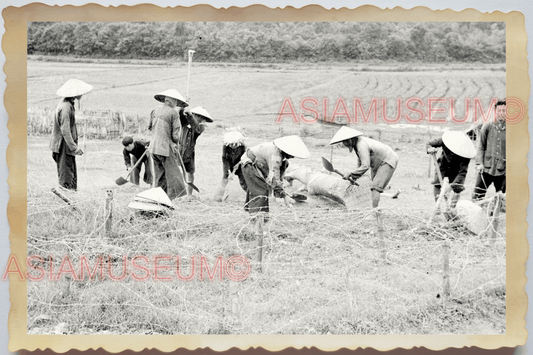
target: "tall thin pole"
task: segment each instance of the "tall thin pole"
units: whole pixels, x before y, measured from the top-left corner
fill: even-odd
[[[187,81],[186,98],[187,104],[190,100],[189,92],[190,74],[191,69],[193,54],[196,52],[193,50],[188,50],[188,70]]]

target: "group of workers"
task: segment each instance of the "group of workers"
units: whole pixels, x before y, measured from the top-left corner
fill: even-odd
[[[438,147],[442,149],[440,156],[437,160],[439,169],[435,171],[435,176],[433,181],[435,201],[441,193],[442,180],[447,178],[453,194],[451,199],[450,208],[453,213],[459,199],[461,192],[465,190],[464,186],[470,160],[475,158],[475,167],[477,174],[472,198],[474,202],[482,200],[490,186],[494,184],[495,192],[506,193],[506,100],[500,100],[495,105],[495,118],[492,122],[473,124],[467,132],[447,131],[442,136],[427,143],[426,150],[428,154],[436,154]],[[472,142],[476,140],[476,145]]]
[[[124,158],[127,169],[131,169],[131,183],[139,184],[141,165],[145,165],[143,180],[147,183],[163,189],[171,200],[186,195],[191,196],[194,185],[195,159],[195,143],[206,127],[206,123],[213,121],[208,112],[201,107],[190,109],[188,103],[178,91],[171,89],[155,95],[155,99],[164,104],[152,110],[148,127],[152,134],[150,142],[127,136],[122,139]],[[472,200],[482,199],[490,185],[494,184],[496,190],[505,193],[506,156],[505,151],[505,100],[496,104],[496,120],[477,126],[466,132],[447,131],[441,137],[427,143],[427,154],[434,154],[439,147],[443,149],[437,161],[438,166],[433,183],[435,198],[439,196],[443,179],[447,179],[454,193],[450,206],[454,208],[464,187],[465,178],[470,160],[475,157],[478,174]],[[260,215],[266,216],[269,211],[269,197],[272,192],[276,198],[283,198],[287,206],[295,202],[283,188],[283,177],[291,158],[307,159],[311,156],[304,142],[296,135],[282,137],[251,147],[246,146],[244,136],[237,128],[224,134],[222,157],[223,175],[221,187],[215,197],[220,200],[230,177],[238,176],[241,187],[246,193],[244,209],[255,216]],[[71,78],[56,93],[62,97],[56,110],[50,147],[53,152],[53,158],[57,165],[59,184],[66,189],[77,190],[77,180],[75,156],[84,153],[79,147],[76,127],[74,101],[93,88],[89,85]],[[343,125],[333,137],[329,144],[342,144],[357,155],[360,165],[345,173],[343,178],[354,183],[370,169],[372,182],[371,187],[372,205],[376,209],[379,205],[380,197],[393,175],[400,159],[390,146],[366,136],[357,130]],[[477,148],[470,139],[477,136]]]

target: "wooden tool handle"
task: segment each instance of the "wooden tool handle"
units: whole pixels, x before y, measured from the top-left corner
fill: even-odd
[[[146,148],[144,152],[141,156],[137,161],[131,168],[125,179],[125,180],[129,180],[128,179],[132,173],[135,168],[140,164],[142,160],[146,155],[146,154],[148,151]]]

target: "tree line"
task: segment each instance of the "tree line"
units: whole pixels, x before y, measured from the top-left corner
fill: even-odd
[[[188,49],[195,49],[194,60],[209,62],[284,62],[293,61],[316,62],[343,62],[362,60],[437,63],[467,62],[504,63],[506,50],[505,33],[505,23],[500,22],[274,22],[30,22],[27,28],[27,54],[58,55],[98,58],[141,59],[150,58],[186,60]]]

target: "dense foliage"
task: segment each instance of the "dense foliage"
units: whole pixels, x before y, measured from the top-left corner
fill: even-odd
[[[64,55],[103,58],[179,58],[185,60],[188,48],[196,50],[194,61],[261,62],[312,61],[310,62],[365,60],[384,60],[432,62],[476,62],[499,63],[505,62],[506,47],[505,42],[505,22],[426,22],[377,23],[373,22],[141,22],[120,23],[114,22],[34,22],[28,24],[28,54]]]

